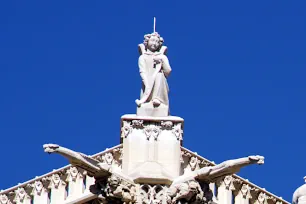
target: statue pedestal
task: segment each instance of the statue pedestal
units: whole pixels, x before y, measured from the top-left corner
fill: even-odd
[[[157,107],[155,107],[152,102],[145,103],[140,105],[142,106],[138,107],[137,108],[137,116],[146,116],[161,117],[165,117],[169,116],[169,106],[162,104],[161,104]]]
[[[131,177],[135,182],[139,183],[156,184],[156,183],[163,184],[171,184],[174,178],[178,177],[181,172],[181,152],[180,147],[182,142],[183,126],[184,119],[172,116],[162,117],[156,117],[129,115],[124,115],[121,119],[121,141],[123,144],[123,148],[122,169],[123,173]]]

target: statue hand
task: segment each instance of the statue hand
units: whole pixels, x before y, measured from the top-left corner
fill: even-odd
[[[162,65],[164,58],[164,56],[162,55],[156,55],[158,56],[154,56],[153,60],[155,64],[160,64],[161,63]]]

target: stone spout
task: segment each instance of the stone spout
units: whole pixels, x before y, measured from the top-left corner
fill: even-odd
[[[173,184],[176,184],[196,179],[200,181],[208,182],[208,183],[216,181],[219,178],[234,174],[240,171],[241,168],[252,164],[257,164],[259,165],[264,164],[264,157],[262,156],[257,155],[255,156],[250,156],[242,158],[230,160],[225,161],[215,166],[209,167],[204,167],[198,170],[192,172],[186,175],[181,176],[178,178],[174,180]]]
[[[68,159],[71,164],[81,168],[87,171],[89,175],[96,177],[106,176],[110,175],[110,167],[107,165],[101,163],[97,160],[93,159],[86,155],[82,153],[74,151],[64,147],[62,147],[56,144],[44,144],[43,147],[45,152],[50,154],[52,153],[56,153],[61,155]]]

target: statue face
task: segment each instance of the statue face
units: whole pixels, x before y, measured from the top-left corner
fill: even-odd
[[[158,50],[160,45],[160,41],[158,37],[156,36],[151,36],[149,40],[148,39],[147,47],[150,51],[154,52]]]

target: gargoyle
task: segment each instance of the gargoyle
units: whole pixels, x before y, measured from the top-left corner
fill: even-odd
[[[111,170],[109,165],[102,163],[95,159],[91,158],[88,156],[82,153],[71,150],[64,147],[62,147],[56,144],[45,144],[44,146],[43,144],[44,151],[50,154],[53,153],[57,153],[63,156],[68,159],[71,164],[87,171],[89,175],[98,178],[108,176],[112,175],[111,174]]]
[[[200,169],[186,174],[181,176],[174,180],[173,184],[183,183],[184,182],[196,179],[196,180],[209,183],[215,181],[219,178],[234,174],[240,171],[241,168],[252,164],[260,164],[258,165],[264,164],[264,157],[262,156],[257,155],[255,156],[250,156],[242,158],[230,160],[225,161],[215,166],[204,167]]]

